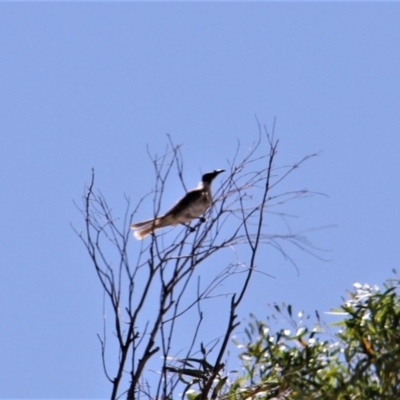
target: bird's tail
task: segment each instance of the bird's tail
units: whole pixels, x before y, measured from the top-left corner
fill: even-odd
[[[141,240],[156,230],[164,226],[161,222],[161,218],[155,218],[157,219],[152,219],[133,224],[130,227],[132,230],[139,229],[134,232],[134,235],[137,240]]]
[[[130,228],[133,229],[137,229],[142,227],[146,225],[153,224],[155,220],[156,219],[147,219],[149,220],[142,221],[137,223],[131,224]]]
[[[149,225],[141,229],[134,232],[134,236],[137,240],[141,240],[147,236],[155,230],[157,228],[153,225]]]

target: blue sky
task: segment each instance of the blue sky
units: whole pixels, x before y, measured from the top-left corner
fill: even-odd
[[[233,156],[238,139],[244,151],[258,137],[255,116],[269,127],[277,119],[276,133],[280,140],[278,163],[292,163],[310,153],[321,152],[286,181],[286,189],[306,188],[327,194],[287,205],[287,212],[299,215],[292,225],[304,229],[334,224],[338,227],[315,231],[308,236],[316,246],[331,250],[323,255],[330,259],[328,263],[292,250],[300,275],[288,262],[266,250],[265,269],[276,279],[266,278],[255,285],[240,318],[252,312],[266,317],[268,303],[287,301],[297,309],[326,311],[340,303],[341,297],[354,282],[381,284],[399,264],[400,225],[398,175],[400,168],[400,4],[313,3],[166,3],[1,3],[0,8],[0,153],[2,245],[0,256],[0,398],[108,398],[111,389],[103,375],[97,334],[102,329],[102,294],[90,261],[70,225],[84,226],[72,201],[79,201],[94,167],[98,186],[117,212],[123,213],[124,193],[135,202],[151,188],[153,170],[145,146],[160,154],[166,146],[168,132],[176,143],[182,143],[187,186],[196,186],[202,172],[227,166],[226,160]],[[183,194],[170,188],[165,197],[165,209]],[[132,239],[133,255],[140,245]],[[148,217],[144,208],[137,218]]]

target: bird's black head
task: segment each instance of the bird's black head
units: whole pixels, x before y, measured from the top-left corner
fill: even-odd
[[[202,182],[207,183],[211,183],[216,176],[221,173],[225,171],[226,170],[220,169],[216,170],[215,170],[212,172],[207,173],[202,176]]]

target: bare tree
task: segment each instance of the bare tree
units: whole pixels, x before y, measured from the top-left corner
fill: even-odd
[[[81,232],[77,232],[87,250],[105,294],[105,307],[112,312],[112,328],[107,317],[104,321],[104,331],[99,337],[104,371],[112,386],[111,399],[126,398],[172,399],[179,392],[184,396],[192,390],[199,394],[199,399],[215,399],[222,393],[227,382],[227,373],[224,361],[232,333],[238,325],[238,308],[245,296],[256,269],[256,259],[261,246],[270,245],[289,257],[282,244],[286,241],[312,253],[313,249],[303,234],[268,232],[266,221],[275,213],[283,217],[276,207],[292,199],[310,195],[309,190],[297,190],[281,193],[277,192],[280,183],[304,162],[317,154],[309,155],[292,165],[277,167],[276,162],[278,143],[274,136],[274,127],[271,133],[259,125],[259,138],[241,159],[239,144],[226,172],[215,185],[214,204],[207,212],[203,221],[196,221],[190,229],[186,227],[157,231],[142,242],[129,243],[133,237],[129,227],[143,200],[152,201],[154,217],[160,215],[163,197],[170,175],[176,181],[175,172],[184,188],[183,173],[184,164],[180,146],[174,144],[170,137],[166,152],[160,156],[150,156],[154,170],[154,190],[140,200],[132,210],[130,199],[126,198],[127,205],[123,218],[116,218],[104,195],[95,188],[95,175],[93,170],[91,181],[84,191],[83,206],[79,207],[85,220],[85,229]],[[206,345],[199,335],[205,318],[202,307],[205,300],[218,302],[220,284],[234,277],[240,282],[229,295],[229,305],[221,312],[220,319],[226,318],[226,327],[220,332],[215,332],[215,340]],[[234,260],[207,270],[207,281],[196,275],[201,263],[213,262],[212,256],[224,250],[231,252]],[[118,347],[117,363],[110,362],[107,350],[110,330]],[[176,337],[183,328],[186,343],[176,343]],[[196,322],[188,320],[188,315],[195,312]]]

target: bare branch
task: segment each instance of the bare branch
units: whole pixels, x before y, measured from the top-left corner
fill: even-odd
[[[309,155],[292,165],[276,167],[279,141],[275,137],[275,121],[271,133],[258,122],[258,138],[241,158],[241,146],[239,141],[225,173],[214,186],[213,205],[204,215],[204,220],[193,221],[190,227],[167,228],[157,231],[140,243],[131,244],[132,235],[129,228],[142,203],[150,198],[153,205],[153,218],[159,216],[163,207],[163,197],[170,181],[178,179],[186,192],[184,180],[184,166],[181,148],[167,135],[168,145],[161,155],[148,153],[153,165],[155,180],[153,189],[139,200],[133,210],[129,196],[125,196],[126,208],[121,218],[116,218],[104,195],[95,188],[95,174],[93,169],[91,179],[85,190],[82,208],[78,208],[84,218],[84,232],[73,229],[85,246],[104,292],[107,303],[103,310],[106,317],[106,308],[110,308],[113,316],[113,324],[103,324],[103,333],[99,337],[103,367],[106,377],[112,384],[111,399],[168,398],[176,397],[176,391],[186,393],[191,388],[196,387],[203,399],[218,399],[226,379],[222,377],[225,358],[232,334],[238,325],[237,319],[239,306],[245,297],[255,272],[268,276],[266,272],[256,268],[256,260],[261,247],[267,245],[279,251],[287,260],[294,262],[285,247],[287,243],[315,256],[319,250],[306,237],[307,229],[296,233],[291,231],[287,212],[281,209],[290,201],[320,194],[303,189],[277,192],[281,182],[316,154]],[[201,328],[207,324],[207,316],[202,310],[203,301],[212,301],[222,314],[226,313],[227,325],[212,343],[204,345],[201,339]],[[208,269],[207,277],[200,278],[198,270],[201,264],[212,263],[214,254],[225,251],[227,263]],[[111,329],[119,348],[117,360],[105,351]],[[286,232],[269,231],[274,218],[285,222]],[[233,282],[233,277],[240,280],[240,286],[221,293],[220,288]],[[186,343],[176,342],[184,328]],[[187,323],[194,315],[198,323]],[[109,365],[114,365],[118,364],[113,374]],[[155,371],[150,380],[148,371]],[[227,297],[231,301],[225,309]],[[179,352],[186,355],[178,359]],[[209,361],[215,352],[214,361]],[[108,360],[114,358],[114,364]]]

